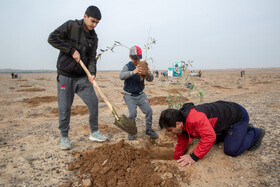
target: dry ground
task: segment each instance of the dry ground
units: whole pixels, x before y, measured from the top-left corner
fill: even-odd
[[[136,121],[139,132],[135,141],[128,141],[126,133],[121,131],[113,125],[114,118],[108,109],[105,103],[100,100],[99,105],[99,122],[100,130],[110,138],[110,142],[103,144],[88,141],[89,131],[87,109],[80,98],[76,96],[72,108],[70,136],[72,151],[60,151],[60,137],[58,127],[58,121],[56,95],[56,73],[20,74],[18,79],[11,79],[11,74],[0,74],[0,151],[0,186],[57,186],[62,185],[67,186],[79,186],[82,180],[96,176],[94,184],[98,186],[126,186],[126,181],[130,177],[139,176],[151,171],[151,176],[145,176],[150,180],[137,179],[142,186],[260,186],[280,186],[279,163],[279,152],[280,102],[279,98],[280,82],[280,67],[271,69],[246,69],[246,78],[240,79],[240,70],[215,70],[203,71],[202,78],[194,77],[190,80],[195,84],[195,89],[190,92],[184,85],[186,76],[178,78],[169,78],[159,77],[150,83],[146,83],[145,91],[153,109],[153,127],[158,133],[160,138],[153,142],[144,133],[145,127],[144,116],[139,109]],[[158,121],[160,112],[169,106],[165,99],[170,94],[176,94],[178,90],[186,100],[199,104],[200,100],[197,92],[201,89],[205,91],[204,102],[210,102],[218,100],[234,101],[246,107],[250,116],[250,121],[258,127],[265,128],[267,133],[260,148],[253,152],[247,152],[235,158],[227,156],[223,153],[223,144],[214,145],[205,157],[190,168],[179,168],[175,161],[169,160],[176,143],[175,138],[171,143],[171,138],[158,128]],[[99,72],[98,77],[98,83],[119,114],[129,114],[122,96],[123,83],[118,77],[118,72]],[[114,163],[120,162],[123,166],[124,161],[120,161],[127,153],[132,157],[125,157],[127,162],[131,159],[140,160],[143,165],[127,163],[127,169],[121,174],[117,174]],[[196,139],[189,148],[188,153],[198,144]],[[88,167],[82,166],[85,161]],[[104,175],[95,176],[98,172]],[[85,155],[90,155],[87,161]],[[108,159],[115,162],[108,163]],[[100,171],[94,170],[99,167]],[[84,173],[88,169],[92,170]],[[111,150],[120,150],[115,152]],[[120,170],[124,168],[116,168]]]

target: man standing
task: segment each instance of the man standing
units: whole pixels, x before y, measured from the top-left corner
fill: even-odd
[[[167,109],[162,112],[159,121],[159,126],[174,135],[177,135],[177,143],[174,154],[173,159],[178,161],[180,166],[188,165],[189,168],[194,163],[205,156],[211,148],[215,142],[224,142],[224,153],[234,157],[239,155],[248,150],[255,150],[260,147],[263,138],[265,134],[265,130],[261,128],[256,128],[251,124],[249,124],[249,117],[245,108],[238,104],[233,102],[219,101],[216,102],[203,104],[195,106],[193,103],[185,103],[180,110],[172,109]],[[193,138],[200,138],[200,141],[193,151],[190,155],[185,154],[189,142]]]
[[[74,98],[75,93],[82,99],[87,106],[89,111],[89,123],[91,132],[89,139],[93,141],[103,142],[107,140],[107,137],[100,133],[98,129],[98,100],[92,85],[91,83],[96,79],[96,52],[98,44],[98,38],[94,29],[101,19],[101,11],[95,6],[89,6],[86,11],[82,20],[70,20],[64,23],[49,35],[48,42],[54,47],[60,50],[57,62],[57,86],[58,100],[59,122],[59,126],[61,137],[61,149],[71,149],[70,140],[68,138],[71,108]],[[92,76],[88,77],[78,62],[82,60],[89,70]]]

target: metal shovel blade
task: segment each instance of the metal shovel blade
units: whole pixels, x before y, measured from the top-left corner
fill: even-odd
[[[119,120],[115,119],[114,125],[115,125],[121,129],[129,134],[136,135],[137,133],[137,128],[135,124],[132,122],[134,121],[132,121],[124,115],[121,115],[119,118]]]

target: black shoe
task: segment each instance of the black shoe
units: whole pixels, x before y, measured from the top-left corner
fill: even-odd
[[[134,135],[130,134],[128,134],[128,140],[135,140],[136,137]]]
[[[257,140],[253,145],[252,147],[247,150],[252,151],[253,151],[257,149],[261,146],[262,142],[263,137],[264,139],[265,134],[265,130],[261,128],[258,128],[259,132],[259,136]]]
[[[249,123],[248,126],[248,131],[253,128],[254,128],[253,124]]]
[[[146,130],[146,135],[148,135],[153,139],[157,139],[158,138],[158,134],[153,130],[151,129],[147,130],[149,129]]]

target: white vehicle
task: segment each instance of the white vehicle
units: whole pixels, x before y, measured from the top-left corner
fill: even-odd
[[[194,76],[199,76],[199,73],[197,72],[191,72],[191,74],[189,75]]]
[[[200,69],[198,72],[192,71],[190,75],[191,76],[196,76],[201,77],[202,73],[202,71]]]

